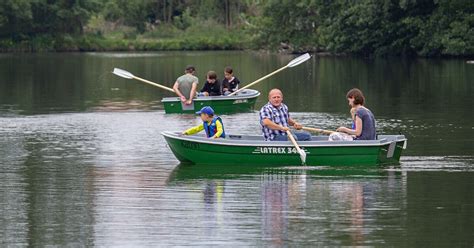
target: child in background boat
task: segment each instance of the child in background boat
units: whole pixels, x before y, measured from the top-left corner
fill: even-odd
[[[217,96],[222,95],[221,86],[220,82],[217,78],[217,74],[213,71],[209,71],[207,74],[206,78],[207,78],[205,83],[203,87],[197,96]]]
[[[332,133],[331,133],[328,140],[331,141],[350,141],[354,140],[355,136],[354,135],[350,135],[346,133],[340,132],[334,132]],[[352,107],[350,111],[352,122],[351,129],[354,130],[356,129],[355,118],[355,114],[357,109],[354,107]]]
[[[233,69],[229,66],[227,66],[224,71],[224,78],[222,82],[222,90],[224,95],[228,95],[238,90],[238,87],[240,83],[239,79],[234,76],[233,73]]]
[[[199,114],[203,123],[197,126],[188,129],[181,134],[186,135],[191,135],[205,130],[206,134],[208,138],[225,138],[225,133],[222,120],[220,117],[214,115],[214,110],[209,106],[205,106],[199,111],[195,114]]]

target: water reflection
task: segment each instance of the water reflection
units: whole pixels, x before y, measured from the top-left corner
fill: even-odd
[[[405,185],[402,173],[378,168],[372,168],[372,173],[368,173],[364,168],[350,170],[353,174],[346,172],[342,173],[343,168],[317,167],[257,168],[241,166],[234,166],[227,168],[220,168],[218,174],[215,167],[201,165],[197,166],[181,165],[172,173],[168,186],[181,188],[191,186],[195,188],[201,186],[206,215],[210,217],[212,228],[221,228],[222,216],[227,216],[227,205],[237,202],[252,203],[251,207],[244,208],[234,211],[243,211],[252,216],[258,213],[259,223],[262,241],[267,245],[280,246],[288,243],[303,244],[312,244],[315,240],[320,242],[333,235],[343,237],[341,245],[361,245],[366,244],[365,235],[373,229],[374,222],[378,217],[373,213],[403,211],[405,207],[404,201],[387,204],[381,204],[381,196],[390,192],[397,194],[405,191]],[[260,200],[258,205],[251,201],[257,194]],[[232,192],[236,190],[242,192],[235,197]],[[333,226],[341,225],[339,229]],[[253,208],[260,213],[253,212]]]
[[[78,156],[82,158],[88,156],[88,150],[77,143],[77,133],[71,132],[66,132],[51,126],[48,133],[36,133],[32,127],[28,128],[19,120],[14,127],[21,126],[24,131],[21,136],[7,132],[0,140],[0,149],[2,213],[4,222],[1,227],[3,239],[8,244],[17,244],[35,246],[57,245],[64,244],[64,240],[68,240],[66,244],[84,246],[90,245],[90,237],[93,232],[94,217],[93,212],[94,192],[93,179],[90,174],[90,167],[86,164],[77,161]]]
[[[143,102],[145,101],[135,100],[126,101],[116,100],[117,101],[109,100],[103,100],[96,104],[96,106],[90,108],[89,111],[100,112],[113,112],[118,111],[116,112],[131,111],[148,111],[160,109],[163,109],[159,101]]]

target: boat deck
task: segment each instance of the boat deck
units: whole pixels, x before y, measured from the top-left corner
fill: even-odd
[[[209,139],[203,134],[192,135],[190,136],[182,135],[178,132],[163,132],[162,134],[166,137],[182,140],[190,141],[209,144],[213,144],[237,146],[253,146],[257,145],[272,146],[292,146],[291,141],[265,141],[261,135],[245,135],[233,134],[227,135],[227,137],[223,139]],[[406,142],[406,139],[404,135],[378,135],[378,140],[366,140],[344,141],[329,141],[327,136],[320,135],[318,136],[312,136],[312,141],[297,141],[298,144],[305,147],[324,146],[381,146],[395,142],[399,142],[403,141]]]
[[[250,89],[245,89],[232,96],[223,96],[225,95],[218,96],[203,96],[197,97],[192,100],[197,101],[211,101],[209,100],[216,101],[221,101],[226,100],[224,101],[235,100],[246,99],[251,98],[255,98],[259,96],[260,92],[256,90]],[[181,100],[177,97],[166,97],[162,99],[163,104],[164,103],[171,102],[178,102]]]

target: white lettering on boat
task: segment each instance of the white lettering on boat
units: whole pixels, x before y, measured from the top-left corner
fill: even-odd
[[[184,148],[196,150],[200,150],[198,149],[200,148],[198,143],[191,142],[187,141],[181,141],[181,144]]]
[[[247,103],[249,101],[246,99],[237,99],[239,100],[234,100],[233,104]]]
[[[298,152],[295,147],[256,147],[254,151],[251,153],[256,154],[298,154]],[[301,149],[305,150],[306,151],[302,146]]]

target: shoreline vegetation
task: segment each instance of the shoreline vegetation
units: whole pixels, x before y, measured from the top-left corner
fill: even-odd
[[[1,1],[0,6],[0,52],[66,52],[204,50],[251,50],[276,51],[286,53],[299,53],[310,52],[328,56],[343,55],[370,57],[383,56],[444,57],[474,57],[474,2],[467,0],[433,0],[421,1],[389,0],[335,1],[315,0],[311,1],[301,0],[287,1],[265,0],[202,0],[198,1],[178,0],[76,0],[68,1],[21,0],[17,1]]]

